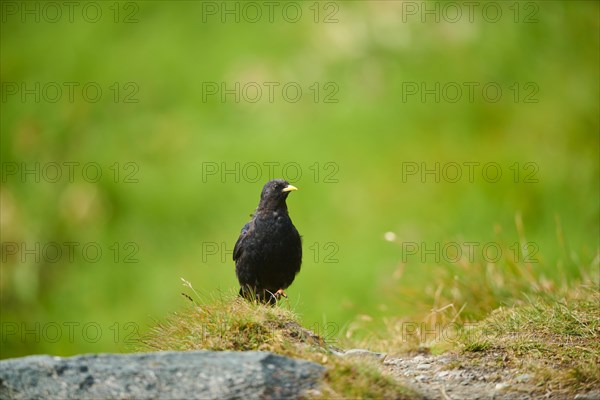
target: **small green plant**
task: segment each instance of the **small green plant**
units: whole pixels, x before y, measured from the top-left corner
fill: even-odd
[[[465,349],[466,351],[477,352],[484,351],[490,348],[491,347],[491,343],[489,341],[485,340],[480,340],[482,341],[475,341],[465,344]]]

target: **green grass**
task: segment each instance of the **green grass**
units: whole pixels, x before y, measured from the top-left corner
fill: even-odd
[[[430,268],[429,282],[422,286],[398,285],[396,303],[399,308],[411,310],[402,315],[383,318],[380,325],[376,319],[368,315],[358,316],[346,329],[343,336],[364,346],[382,351],[411,352],[427,350],[436,353],[452,349],[459,341],[462,329],[487,318],[492,311],[505,307],[521,306],[529,303],[529,298],[545,299],[550,303],[557,303],[564,298],[570,298],[573,292],[585,287],[598,287],[599,282],[600,256],[590,257],[583,263],[583,258],[568,252],[565,247],[566,240],[557,221],[555,244],[560,249],[562,256],[555,261],[555,265],[549,265],[547,255],[537,251],[535,258],[518,257],[514,251],[522,251],[525,245],[517,249],[510,243],[528,243],[520,215],[515,218],[516,231],[520,235],[513,241],[498,237],[495,242],[501,249],[503,257],[494,262],[480,258],[470,259],[464,256],[454,262],[443,264],[423,264],[422,268]],[[407,273],[406,265],[400,264],[396,279],[401,282]],[[471,343],[474,349],[485,350],[486,343]]]
[[[193,350],[268,351],[295,358],[301,358],[321,364],[327,368],[324,380],[316,393],[312,394],[317,398],[412,399],[414,395],[411,391],[401,386],[391,378],[383,376],[376,366],[362,360],[358,362],[343,358],[332,353],[330,345],[321,337],[301,326],[297,315],[293,311],[282,306],[273,307],[247,301],[230,292],[217,294],[208,299],[197,296],[198,302],[186,295],[192,304],[156,323],[148,332],[141,337],[137,350],[148,351],[160,351],[169,350],[180,351]],[[185,285],[195,292],[189,282],[184,281]]]
[[[510,299],[512,303],[481,314],[478,322],[461,320],[459,311],[440,312],[423,316],[418,324],[406,330],[407,320],[388,321],[387,328],[365,339],[356,339],[349,335],[341,342],[329,343],[321,336],[303,327],[296,312],[292,309],[289,302],[281,302],[275,307],[249,302],[238,297],[234,292],[199,295],[188,281],[182,280],[194,298],[185,294],[187,306],[163,319],[156,320],[153,326],[141,336],[135,348],[139,351],[188,350],[240,351],[259,350],[317,362],[327,368],[324,380],[316,392],[312,393],[316,398],[416,398],[415,394],[381,373],[381,366],[374,361],[342,358],[334,354],[339,344],[342,348],[363,347],[405,357],[410,353],[423,352],[441,353],[449,351],[460,356],[451,368],[463,366],[494,366],[498,368],[516,370],[515,374],[532,373],[538,383],[534,390],[539,394],[547,392],[568,396],[595,389],[600,383],[600,292],[597,280],[591,275],[585,275],[582,280],[564,286],[559,290],[517,295]],[[446,331],[434,328],[444,321]]]
[[[304,240],[303,269],[287,293],[304,327],[328,324],[327,336],[360,337],[363,325],[372,332],[401,331],[398,321],[437,323],[475,321],[521,294],[559,290],[564,281],[573,282],[597,255],[599,238],[599,56],[599,2],[587,1],[544,1],[524,3],[520,15],[537,8],[536,23],[514,23],[514,2],[500,2],[504,17],[497,24],[482,20],[481,8],[471,23],[465,7],[462,21],[436,23],[431,15],[424,24],[417,14],[404,21],[403,1],[339,1],[338,23],[313,23],[313,2],[302,2],[304,19],[291,25],[278,16],[274,23],[221,23],[219,18],[202,23],[202,2],[139,1],[136,24],[114,23],[112,2],[102,3],[103,21],[89,24],[78,15],[69,23],[67,9],[58,23],[35,22],[33,16],[7,15],[0,27],[0,79],[3,83],[68,82],[98,82],[105,94],[97,104],[84,101],[78,89],[73,102],[66,95],[58,102],[22,100],[20,95],[8,96],[0,108],[0,155],[2,163],[99,163],[103,173],[99,183],[86,182],[79,167],[70,183],[66,167],[59,183],[23,181],[16,174],[0,181],[1,243],[23,243],[28,249],[49,243],[81,242],[71,262],[66,254],[56,263],[3,251],[0,266],[0,323],[16,327],[55,323],[64,328],[58,341],[12,334],[1,345],[0,358],[42,353],[61,355],[123,351],[123,326],[144,328],[149,316],[163,316],[180,306],[180,294],[168,289],[186,275],[202,293],[235,290],[237,283],[230,253],[241,228],[257,204],[260,189],[269,176],[267,166],[256,183],[235,175],[202,177],[204,163],[235,165],[279,163],[273,174],[280,176],[286,163],[299,163],[303,174],[294,182],[301,190],[288,200],[290,213]],[[528,266],[503,259],[492,266],[482,260],[452,264],[414,257],[404,263],[401,243],[445,243],[452,242],[499,243],[510,260],[516,243],[535,242],[544,258]],[[299,82],[305,94],[299,103],[284,102],[203,101],[202,82]],[[492,104],[478,96],[471,102],[402,101],[404,83],[469,82],[497,82],[503,89],[502,100]],[[403,179],[402,168],[407,161],[431,169],[437,163],[496,162],[504,172],[499,183],[485,182],[480,168],[471,183],[464,168],[461,181]],[[139,103],[114,102],[111,87],[116,81],[122,90],[127,82],[137,83]],[[337,103],[315,102],[309,88],[315,81],[322,90],[328,81],[338,85]],[[79,328],[71,341],[66,326],[97,324],[103,329],[98,341],[89,341]],[[512,89],[516,83],[524,96],[527,82],[538,85],[537,103],[514,102]],[[80,249],[90,241],[101,245],[104,256],[97,262],[87,262]],[[125,183],[126,163],[137,164],[136,183]],[[123,262],[131,243],[137,245],[136,263]],[[531,171],[524,166],[536,165],[535,182],[523,181]],[[397,244],[383,240],[388,230],[397,233]],[[520,214],[526,235],[513,221]],[[114,180],[114,163],[119,165],[120,179]],[[205,245],[217,246],[217,254],[207,252]],[[121,251],[115,260],[114,243]]]
[[[595,389],[600,386],[600,292],[596,283],[575,289],[561,297],[533,297],[522,305],[497,309],[474,328],[463,333],[461,340],[464,353],[468,356],[466,363],[481,363],[488,359],[501,357],[503,368],[514,368],[535,374],[541,392],[551,391],[566,396]]]
[[[600,293],[599,258],[595,258],[591,264],[579,267],[577,275],[561,282],[547,278],[544,274],[532,270],[529,265],[518,264],[511,268],[499,268],[495,265],[472,264],[467,266],[454,266],[453,275],[443,274],[436,276],[432,286],[438,289],[409,316],[385,319],[385,329],[370,329],[371,318],[365,317],[351,325],[346,336],[350,338],[346,343],[399,355],[422,353],[440,354],[448,351],[459,355],[458,361],[450,368],[457,368],[462,365],[481,366],[494,366],[501,369],[514,369],[517,374],[533,374],[538,385],[535,390],[539,395],[548,392],[563,396],[571,396],[600,387]]]

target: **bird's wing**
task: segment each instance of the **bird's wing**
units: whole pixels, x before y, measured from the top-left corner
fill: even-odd
[[[242,255],[243,251],[243,247],[244,240],[247,236],[250,229],[250,226],[252,221],[246,223],[242,229],[239,237],[234,247],[233,254],[233,260],[236,261]]]

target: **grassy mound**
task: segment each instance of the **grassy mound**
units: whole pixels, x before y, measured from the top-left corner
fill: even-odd
[[[499,308],[491,314],[471,331],[462,336],[464,353],[472,363],[487,362],[501,354],[500,364],[535,374],[539,383],[540,390],[545,392],[562,393],[566,396],[600,387],[600,293],[596,287],[589,286],[560,299],[551,299],[540,297],[530,300],[528,304],[507,308]]]
[[[238,351],[260,350],[313,361],[325,366],[327,370],[324,381],[318,392],[313,393],[314,398],[370,398],[411,399],[414,395],[391,378],[382,375],[375,366],[364,360],[353,360],[336,356],[330,347],[322,338],[301,326],[295,313],[281,306],[272,307],[243,300],[233,293],[216,295],[209,299],[203,299],[195,292],[198,302],[186,295],[191,302],[188,307],[156,323],[140,340],[140,350],[147,351],[225,350]],[[185,285],[193,291],[191,284],[184,280]]]

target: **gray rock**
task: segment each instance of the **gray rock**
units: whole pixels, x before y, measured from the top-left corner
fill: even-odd
[[[449,371],[441,371],[437,373],[437,377],[439,378],[443,378],[448,376],[450,374]]]
[[[402,366],[404,365],[404,361],[402,359],[398,358],[386,358],[383,363],[386,365]]]
[[[91,354],[65,358],[42,355],[0,361],[0,399],[46,399],[50,398],[111,399],[271,399],[296,398],[317,386],[324,372],[324,367],[312,362],[294,359],[265,352],[226,352],[195,351],[191,352],[167,352],[128,354]]]

